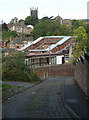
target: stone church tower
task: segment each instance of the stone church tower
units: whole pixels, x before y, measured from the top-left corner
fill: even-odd
[[[36,8],[32,7],[34,8],[30,8],[30,16],[37,17],[38,19],[38,7]]]

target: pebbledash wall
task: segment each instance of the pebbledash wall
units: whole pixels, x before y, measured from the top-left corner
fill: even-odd
[[[60,65],[56,65],[42,66],[38,67],[35,69],[37,74],[41,77],[47,77],[52,76],[50,77],[63,76],[73,76],[74,74],[74,66],[71,64],[62,64]]]
[[[85,58],[80,57],[80,59],[78,61],[77,66],[76,64],[75,69],[74,76],[75,74],[75,79],[78,84],[87,97],[89,98],[89,60],[88,62],[89,58],[89,57],[87,57],[87,61]]]

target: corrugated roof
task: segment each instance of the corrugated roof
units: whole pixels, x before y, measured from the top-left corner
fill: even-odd
[[[32,52],[37,51],[35,52],[40,51],[47,51],[44,49],[45,50],[41,49],[31,49],[28,51],[34,51]]]
[[[26,44],[23,48],[19,49],[19,51],[21,51],[27,48],[28,47],[29,47],[34,44],[38,42],[44,38],[45,37],[40,37],[31,43]]]
[[[51,50],[57,46],[62,44],[68,40],[68,39],[72,37],[70,36],[64,36],[64,38],[59,41],[55,44],[52,44],[49,48],[45,49],[48,51]],[[63,37],[63,36],[62,35],[62,37]]]
[[[62,44],[70,38],[73,36],[43,36],[45,37],[40,37],[31,43],[26,44],[23,48],[19,49],[19,51],[22,51],[28,47],[29,47],[34,44],[35,44],[45,38],[63,38],[55,44],[53,44],[49,47],[51,48],[44,49],[46,50],[44,51],[49,51],[49,49],[51,50],[57,46],[57,45],[61,45]],[[74,37],[75,37],[75,36],[74,35]],[[30,51],[31,51],[31,50],[30,49]]]

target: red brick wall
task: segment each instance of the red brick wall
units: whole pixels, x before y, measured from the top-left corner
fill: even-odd
[[[87,96],[89,97],[89,88],[88,90],[89,84],[89,64],[85,59],[82,63],[81,60],[75,67],[75,73],[74,71],[75,77],[75,79],[78,84],[82,90],[86,95]]]
[[[55,76],[53,77],[60,76],[73,76],[74,74],[74,68],[72,64],[64,64],[60,65],[50,65],[50,67],[48,66],[43,66],[36,68],[36,71],[39,76],[42,77]]]

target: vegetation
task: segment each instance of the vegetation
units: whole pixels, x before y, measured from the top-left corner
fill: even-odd
[[[40,22],[39,24],[38,22],[38,24],[34,26],[34,30],[32,31],[30,35],[35,39],[42,36],[47,36],[56,35],[54,36],[61,35],[67,35],[71,34],[69,28],[65,25],[61,25],[57,22],[55,22],[46,17],[44,17]]]
[[[27,25],[31,25],[35,26],[38,22],[38,18],[36,17],[31,16],[27,16],[25,19],[24,23]]]
[[[77,60],[80,56],[81,55],[85,56],[84,55],[85,50],[86,52],[87,44],[87,34],[85,29],[83,28],[85,27],[80,26],[80,27],[74,30],[74,36],[78,36],[76,38],[76,44],[74,48],[73,59],[73,63],[76,63]]]
[[[71,20],[72,22],[72,28],[73,30],[76,29],[81,26],[85,28],[86,30],[87,26],[86,23],[82,20]]]
[[[6,41],[7,42],[11,41],[9,40],[15,38],[17,37],[15,36],[19,36],[18,35],[16,31],[8,31],[4,30],[3,32],[2,30],[2,39]]]
[[[11,19],[10,23],[13,24],[18,22],[18,18],[16,17],[15,17]]]
[[[0,84],[0,89],[1,87],[3,92],[4,91],[12,88],[14,86],[12,86],[8,84]]]
[[[12,56],[14,57],[7,56],[2,58],[2,80],[17,81],[23,81],[30,82],[39,81],[40,79],[36,73],[31,69],[29,68],[30,67],[24,64],[25,55],[23,54],[19,54],[17,55]]]
[[[25,20],[21,19],[18,21],[20,23],[24,21]]]

